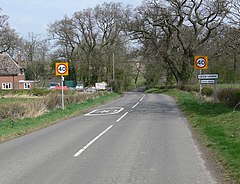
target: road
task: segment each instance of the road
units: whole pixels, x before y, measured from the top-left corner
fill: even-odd
[[[173,99],[165,95],[159,94],[147,94],[135,92],[127,93],[123,97],[105,105],[100,106],[85,114],[80,115],[74,118],[60,122],[52,126],[33,133],[2,144],[0,144],[0,184],[199,184],[211,184],[216,183],[206,165],[201,153],[194,141],[185,119],[179,110]]]

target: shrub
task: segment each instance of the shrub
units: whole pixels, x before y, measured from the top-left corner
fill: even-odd
[[[113,91],[117,93],[121,93],[122,92],[121,85],[121,81],[119,80],[114,80],[112,81],[111,81],[109,85],[112,87]]]
[[[209,96],[211,96],[212,95],[214,90],[213,89],[213,88],[205,86],[205,87],[202,88],[202,95]]]
[[[30,95],[37,96],[43,96],[48,94],[52,91],[44,89],[40,89],[34,88],[36,89],[29,90]]]
[[[56,93],[50,93],[49,95],[44,98],[44,103],[47,109],[50,110],[56,109],[61,107],[62,103],[61,99],[61,95],[60,95]]]
[[[223,103],[231,107],[235,107],[240,101],[240,90],[238,89],[233,89],[229,88],[227,89],[223,89],[218,91],[217,94],[218,100]]]
[[[31,103],[27,103],[25,104],[26,110],[25,108],[26,112],[24,116],[24,118],[31,117],[36,117],[41,115],[47,112],[49,110],[45,107],[47,106],[44,104],[44,99],[36,99],[30,102]]]
[[[160,89],[155,87],[154,87],[152,88],[151,88],[145,91],[147,93],[158,93]]]
[[[199,91],[198,88],[198,87],[191,85],[181,85],[179,88],[179,89],[184,91],[191,92],[195,91],[195,92]]]
[[[11,103],[6,105],[2,105],[0,109],[0,120],[2,120],[8,118],[17,119],[15,118],[20,118],[24,116],[26,112],[26,108],[23,103],[19,103],[15,102],[17,103]]]

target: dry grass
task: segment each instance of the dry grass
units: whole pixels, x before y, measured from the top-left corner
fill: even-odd
[[[22,118],[27,118],[40,116],[44,114],[49,111],[44,103],[44,100],[43,99],[39,99],[39,100],[32,101],[31,103],[26,103],[25,105],[26,109],[26,113],[25,114]]]
[[[19,119],[35,117],[40,116],[52,110],[57,109],[62,107],[62,101],[61,94],[57,93],[51,93],[46,96],[41,97],[31,96],[25,94],[21,95],[6,95],[3,99],[0,99],[0,101],[2,100],[2,103],[0,103],[0,121],[4,120],[5,119]],[[65,106],[72,104],[79,104],[89,99],[93,99],[98,97],[104,95],[104,93],[89,93],[91,94],[83,93],[71,93],[64,96],[64,100]]]

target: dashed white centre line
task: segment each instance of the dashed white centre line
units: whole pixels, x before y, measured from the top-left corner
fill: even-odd
[[[134,109],[139,103],[138,101],[132,108]]]
[[[142,98],[139,100],[142,101],[144,99],[145,95],[145,93]]]
[[[90,146],[102,136],[114,126],[112,125],[111,125],[91,141],[85,146],[73,155],[75,156],[73,157],[77,157],[81,154]],[[129,113],[127,112],[121,116],[116,122],[119,122]],[[144,99],[145,95],[145,93],[142,98],[141,97],[140,101],[135,104],[132,108],[135,108],[139,103],[140,102]],[[85,115],[90,115],[90,114],[95,112],[98,110],[95,110],[90,113],[89,113]],[[125,108],[121,108],[119,112],[118,113],[124,109]],[[116,113],[116,110],[113,112]]]
[[[140,102],[138,102],[133,106],[132,107],[133,110],[144,98],[145,97],[145,93],[140,100],[138,101]]]
[[[109,130],[114,126],[112,125],[110,126],[101,133],[91,141],[85,146],[76,153],[75,152],[74,157],[77,157],[81,154],[90,146],[96,141]]]
[[[127,112],[121,116],[116,122],[122,121],[120,120],[122,119],[129,113]]]

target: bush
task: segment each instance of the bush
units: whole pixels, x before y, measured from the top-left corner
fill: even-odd
[[[23,117],[25,115],[26,111],[26,107],[22,104],[15,102],[17,103],[6,104],[8,105],[2,105],[0,109],[0,120],[7,119],[5,118],[10,118],[14,119]]]
[[[47,109],[50,110],[56,109],[61,107],[62,103],[61,99],[61,95],[55,93],[51,93],[46,97],[44,99],[44,103]]]
[[[145,91],[147,93],[158,93],[160,89],[155,87],[154,87],[152,88],[151,88]]]
[[[121,82],[118,80],[114,80],[112,81],[111,81],[109,85],[112,87],[113,91],[117,93],[121,93],[122,91],[121,86]]]
[[[75,104],[82,103],[82,102],[87,100],[91,98],[92,99],[93,99],[100,96],[107,94],[103,92],[98,92],[100,93],[93,93],[89,94],[81,93],[70,93],[66,95],[64,95],[64,105],[66,106],[70,104]],[[61,94],[54,93],[50,93],[47,97],[46,96],[44,100],[45,105],[48,110],[52,110],[54,109],[61,108],[62,104],[62,99]]]
[[[48,112],[48,108],[47,110],[45,103],[44,105],[44,100],[41,98],[34,100],[29,103],[26,103],[25,105],[26,109],[25,110],[26,112],[23,118],[27,118],[36,117],[41,115],[47,112]]]
[[[198,92],[199,90],[197,86],[189,85],[183,85],[179,87],[179,89],[185,91],[190,92],[194,92],[192,91]]]
[[[40,89],[34,88],[36,89],[29,90],[30,95],[37,96],[44,96],[50,93],[52,91],[45,89]]]
[[[240,101],[240,90],[238,89],[233,89],[227,88],[229,89],[223,89],[218,91],[217,94],[218,99],[220,102],[225,104],[229,106],[230,107],[235,107]]]
[[[202,95],[209,96],[211,96],[212,95],[214,90],[212,89],[214,88],[209,87],[205,86],[207,87],[203,87],[202,90]]]

